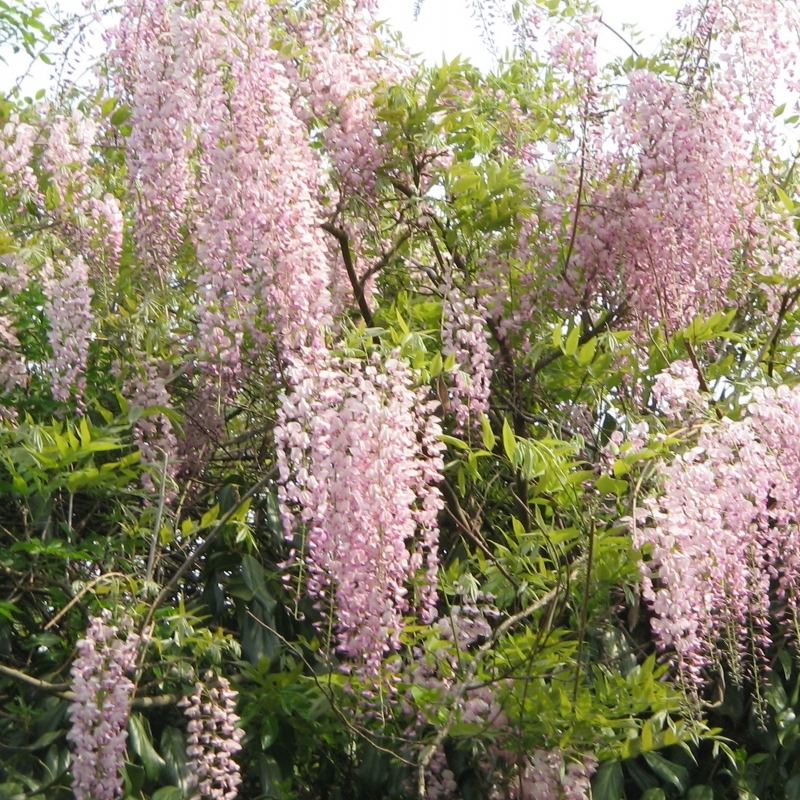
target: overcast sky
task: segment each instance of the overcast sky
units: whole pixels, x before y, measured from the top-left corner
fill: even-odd
[[[419,17],[414,21],[414,0],[379,0],[381,15],[402,31],[406,42],[412,52],[421,54],[428,62],[439,62],[443,53],[449,60],[458,55],[467,55],[473,63],[485,68],[491,65],[492,58],[483,41],[477,25],[469,11],[479,0],[423,0]],[[643,49],[648,53],[674,25],[677,11],[687,4],[689,0],[598,0],[604,21],[620,32],[624,23],[636,24],[640,31],[648,38]],[[601,51],[608,52],[610,57],[629,53],[623,44],[611,34],[605,32],[597,44]],[[501,50],[511,42],[498,42]]]

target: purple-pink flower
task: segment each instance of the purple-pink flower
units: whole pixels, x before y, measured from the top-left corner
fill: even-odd
[[[72,785],[76,800],[114,800],[122,794],[123,782],[121,772],[124,765],[126,730],[135,685],[128,676],[135,669],[137,653],[141,640],[140,636],[131,630],[131,621],[127,618],[122,621],[122,627],[126,634],[124,640],[120,635],[120,628],[110,622],[110,613],[105,612],[91,620],[84,639],[79,640],[77,647],[79,654],[71,667],[73,699],[68,710],[71,726],[66,738],[73,744]]]
[[[800,389],[781,386],[777,389],[756,388],[741,420],[723,419],[717,424],[705,424],[694,445],[664,468],[662,489],[647,501],[647,513],[652,521],[635,529],[634,544],[646,548],[647,559],[642,565],[643,592],[655,615],[652,625],[659,646],[672,652],[688,686],[700,687],[720,662],[725,662],[737,679],[765,680],[768,648],[772,640],[771,618],[774,602],[787,637],[796,640],[800,606],[800,537],[797,526],[800,513]]]
[[[242,747],[240,741],[245,732],[238,726],[239,718],[235,712],[237,692],[231,688],[227,679],[209,672],[205,677],[205,683],[197,682],[193,694],[183,699],[180,703],[188,720],[187,754],[191,785],[197,789],[191,800],[234,800],[238,793],[238,787],[241,782],[239,768],[233,757]]]

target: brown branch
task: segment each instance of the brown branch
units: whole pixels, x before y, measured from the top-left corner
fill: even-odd
[[[25,683],[41,691],[51,693],[59,693],[64,692],[69,689],[71,683],[64,683],[56,684],[36,678],[16,669],[0,664],[0,674],[1,674],[20,682]]]
[[[586,120],[584,116],[581,144],[581,156],[576,201],[567,253],[562,273],[564,280],[571,285],[568,274],[569,265],[573,252],[576,239],[578,222],[581,209],[581,198],[583,193],[585,174],[586,148]]]
[[[349,242],[349,238],[346,232],[330,223],[322,223],[322,229],[334,236],[338,240],[346,271],[354,293],[362,317],[369,328],[374,327],[374,319],[365,297],[362,284],[359,282],[352,253]]]
[[[308,670],[312,679],[329,704],[334,713],[344,725],[356,735],[366,741],[378,750],[390,755],[409,766],[414,764],[392,750],[377,744],[370,735],[351,722],[340,708],[336,705],[334,696],[331,688],[326,689],[318,677],[313,665],[309,663],[299,647],[287,639],[272,627],[254,614],[249,609],[245,612],[257,623],[273,634],[287,647],[298,656]]]
[[[446,479],[440,484],[444,495],[448,513],[461,531],[475,544],[494,565],[503,576],[514,588],[519,589],[519,583],[506,569],[488,545],[487,541],[473,525],[471,520],[461,506],[455,492]]]
[[[65,700],[74,700],[76,694],[70,690],[71,683],[53,683],[36,678],[16,669],[0,664],[0,673],[12,679],[28,685],[42,692],[54,694]],[[132,708],[145,709],[170,706],[178,702],[179,696],[172,694],[165,694],[161,695],[140,697],[132,699]]]
[[[800,289],[794,292],[785,294],[782,301],[777,317],[776,322],[758,355],[745,375],[744,380],[749,379],[753,372],[766,356],[768,351],[772,351],[771,359],[774,359],[774,352],[772,349],[778,338],[784,319],[800,296]]]
[[[85,594],[93,589],[94,586],[106,579],[116,577],[124,578],[128,577],[125,573],[115,572],[110,572],[99,576],[88,583],[52,618],[43,626],[43,630],[48,630],[56,624],[72,607],[76,605]]]
[[[409,186],[398,179],[391,177],[388,178],[390,184],[402,194],[408,198],[417,197],[417,193],[409,187]]]

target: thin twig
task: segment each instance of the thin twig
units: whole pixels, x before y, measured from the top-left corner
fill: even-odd
[[[36,678],[11,667],[0,664],[0,673],[17,681],[25,683],[41,691],[51,693],[59,693],[68,690],[71,684],[67,683],[56,684]]]
[[[627,298],[620,303],[617,308],[609,312],[595,325],[590,329],[582,334],[578,341],[578,346],[581,346],[603,331],[609,330],[613,324],[621,318],[628,309]],[[546,355],[541,357],[533,366],[533,374],[536,374],[551,363],[559,358],[563,355],[563,351],[560,349],[552,351]]]
[[[119,577],[124,578],[128,577],[125,573],[115,572],[109,572],[99,576],[88,583],[51,619],[43,626],[43,630],[47,631],[52,627],[73,607],[79,602],[84,595],[93,589],[95,585],[108,578],[115,577]]]
[[[353,724],[335,704],[333,693],[323,685],[319,679],[312,664],[310,664],[298,646],[288,640],[272,627],[254,614],[249,609],[245,612],[256,622],[273,634],[299,657],[308,670],[312,678],[319,689],[326,698],[336,716],[340,719],[348,729],[380,751],[389,754],[403,763],[413,767],[413,762],[409,761],[390,749],[379,745],[366,733]]]
[[[156,610],[173,590],[184,576],[193,566],[215,540],[224,527],[249,499],[259,491],[273,478],[277,471],[277,467],[273,467],[264,477],[251,487],[227,513],[219,520],[206,537],[202,544],[185,560],[183,564],[159,593],[149,608],[141,627],[142,630],[146,630],[150,623]]]
[[[165,503],[165,490],[168,461],[168,455],[165,449],[163,462],[159,493],[159,499],[151,544],[147,563],[145,580],[148,582],[152,581],[154,571],[156,555],[160,533],[161,522]]]
[[[417,766],[417,792],[420,800],[426,800],[425,770],[436,751],[441,745],[455,722],[460,702],[466,693],[487,653],[493,649],[499,639],[515,626],[543,608],[557,596],[561,587],[559,585],[516,614],[509,617],[500,624],[474,654],[471,662],[464,676],[451,690],[452,705],[451,710],[445,723],[439,730],[431,743],[423,750]],[[576,561],[569,575],[570,582],[576,578],[585,560],[585,556]]]

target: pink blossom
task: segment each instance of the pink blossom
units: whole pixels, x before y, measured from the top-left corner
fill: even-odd
[[[197,789],[191,800],[235,800],[241,780],[239,769],[233,757],[242,747],[240,742],[245,732],[238,726],[239,718],[235,712],[237,692],[231,688],[227,679],[209,672],[205,677],[205,683],[196,682],[193,695],[182,699],[179,704],[184,706],[184,714],[188,718],[187,757],[192,786]]]
[[[656,407],[659,411],[672,418],[679,418],[684,412],[689,410],[702,411],[708,407],[708,401],[700,393],[700,384],[697,370],[689,360],[672,362],[667,369],[656,376],[652,392]]]
[[[485,325],[486,312],[480,300],[464,297],[460,290],[451,281],[443,287],[442,316],[442,355],[455,357],[455,370],[451,375],[453,385],[450,397],[450,408],[455,414],[457,429],[464,430],[471,425],[480,424],[481,414],[488,412],[492,366],[492,357]]]
[[[48,340],[53,354],[49,366],[53,396],[63,403],[74,395],[80,408],[83,399],[84,377],[93,320],[91,301],[93,292],[90,286],[87,263],[78,256],[68,264],[60,265],[60,274],[52,275],[53,266],[47,271],[51,273],[46,279],[47,297],[45,309],[49,322]]]
[[[315,377],[296,382],[295,391],[283,400],[276,438],[279,446],[280,494],[287,531],[304,539],[308,591],[334,619],[341,651],[375,675],[385,656],[398,647],[404,614],[411,608],[409,590],[414,588],[418,610],[424,620],[431,619],[436,601],[438,516],[442,503],[436,486],[442,469],[440,427],[433,413],[436,404],[427,398],[427,390],[412,388],[413,374],[395,355],[382,361],[376,356],[365,366],[354,360],[334,360]]]
[[[742,419],[704,425],[695,444],[664,468],[663,490],[649,499],[647,506],[653,523],[637,527],[633,543],[646,549],[647,557],[642,566],[643,593],[654,611],[653,630],[660,647],[671,653],[689,686],[700,687],[717,664],[725,661],[736,677],[765,680],[766,653],[773,636],[770,629],[771,607],[776,600],[782,609],[780,616],[787,637],[796,637],[800,594],[800,547],[796,522],[800,514],[797,487],[800,482],[800,391],[783,386],[776,389],[755,389]]]
[[[137,655],[141,642],[139,635],[131,631],[131,621],[127,618],[122,621],[122,628],[127,631],[125,639],[120,638],[120,628],[109,623],[110,614],[106,612],[91,620],[86,632],[86,637],[77,643],[78,655],[71,669],[73,698],[68,709],[71,726],[66,738],[73,744],[72,785],[76,800],[114,800],[122,795],[123,785],[121,770],[124,764],[126,729],[135,684],[126,676],[135,669]]]

